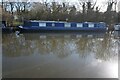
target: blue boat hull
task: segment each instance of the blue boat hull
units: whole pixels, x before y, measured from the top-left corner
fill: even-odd
[[[72,28],[63,28],[65,27],[62,28],[58,27],[60,28],[56,27],[57,28],[53,27],[55,28],[46,27],[42,27],[44,28],[21,28],[19,29],[21,33],[22,32],[47,32],[45,31],[50,32],[56,32],[54,31],[59,32],[74,32],[78,31],[76,32],[87,31],[91,31],[94,32],[92,31],[99,32],[106,32],[106,28],[74,28],[76,27]]]

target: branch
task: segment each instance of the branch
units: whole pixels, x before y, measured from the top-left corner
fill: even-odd
[[[94,5],[93,5],[92,9],[94,9],[95,5],[96,7],[97,0],[96,1]]]

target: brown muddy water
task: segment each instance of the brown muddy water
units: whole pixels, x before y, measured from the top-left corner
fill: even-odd
[[[118,49],[119,39],[114,37],[114,35],[102,33],[95,33],[91,34],[87,33],[79,33],[75,34],[71,33],[32,33],[26,33],[18,35],[14,33],[12,34],[3,34],[2,37],[2,71],[2,77],[7,78],[118,78]]]

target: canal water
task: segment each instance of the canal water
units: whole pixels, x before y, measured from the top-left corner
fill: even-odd
[[[115,37],[114,34],[102,33],[27,33],[16,35],[18,34],[12,33],[14,34],[3,34],[2,37],[2,68],[3,66],[2,77],[5,78],[118,78],[118,44],[120,43],[118,37]]]

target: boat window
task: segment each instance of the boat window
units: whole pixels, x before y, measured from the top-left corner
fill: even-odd
[[[39,27],[46,27],[46,23],[39,23]]]
[[[83,27],[83,24],[81,23],[77,23],[77,27]]]
[[[52,27],[56,26],[54,25],[56,24],[52,23]]]
[[[94,26],[95,25],[91,23],[87,25],[89,26],[87,27],[93,28]]]
[[[71,24],[69,23],[65,23],[65,27],[71,27]]]

